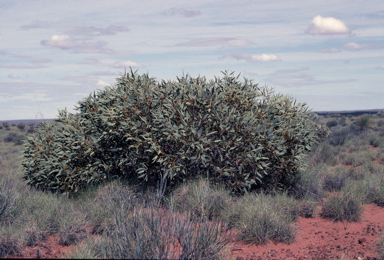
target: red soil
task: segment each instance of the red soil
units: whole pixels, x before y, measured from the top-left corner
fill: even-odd
[[[364,207],[365,211],[361,223],[349,222],[335,222],[317,217],[318,218],[299,218],[297,225],[299,230],[294,243],[289,245],[280,243],[276,244],[270,242],[262,246],[247,245],[241,242],[236,242],[231,254],[237,259],[321,259],[327,259],[333,256],[350,256],[344,259],[374,259],[377,254],[377,250],[378,236],[384,226],[384,209],[376,205],[370,204]]]
[[[338,256],[336,259],[352,259],[369,260],[376,259],[379,236],[384,231],[384,208],[373,204],[364,205],[364,212],[360,222],[334,222],[320,217],[312,218],[300,218],[295,224],[298,229],[297,235],[295,241],[291,244],[286,244],[269,242],[265,245],[258,246],[234,240],[230,246],[233,259],[240,260],[253,259],[258,260],[271,259],[332,259]],[[56,236],[49,236],[46,240],[42,241],[36,246],[29,246],[25,247],[20,256],[11,256],[7,258],[60,258],[65,257],[65,253],[72,251],[74,246],[62,246],[58,244],[59,238]],[[237,235],[236,229],[231,229],[228,234]],[[93,228],[89,229],[90,236],[95,237],[98,235],[92,235]],[[318,212],[321,212],[321,206],[318,206]],[[370,150],[378,149],[371,146]],[[375,162],[380,163],[377,159]]]

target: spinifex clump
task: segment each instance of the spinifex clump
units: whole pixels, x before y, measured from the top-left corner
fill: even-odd
[[[29,185],[38,189],[56,192],[76,193],[92,184],[97,184],[109,177],[119,177],[133,179],[144,185],[155,185],[162,178],[167,178],[169,191],[177,184],[200,175],[207,176],[214,183],[222,182],[235,192],[242,192],[264,187],[279,188],[286,180],[295,176],[299,167],[303,166],[304,151],[309,150],[312,144],[326,137],[328,131],[310,120],[304,104],[293,105],[289,97],[273,96],[244,78],[245,83],[237,82],[239,76],[235,77],[225,71],[223,79],[217,78],[207,83],[204,77],[195,79],[188,77],[177,78],[179,82],[156,82],[146,74],[139,76],[131,70],[131,74],[124,74],[118,79],[116,88],[108,88],[79,102],[79,113],[71,115],[65,110],[59,111],[60,117],[53,123],[43,124],[34,138],[29,138],[24,154],[25,179]],[[267,98],[261,102],[255,99],[262,95]]]

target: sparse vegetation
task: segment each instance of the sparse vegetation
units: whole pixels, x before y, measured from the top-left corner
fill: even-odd
[[[318,216],[336,221],[352,222],[361,219],[363,205],[372,202],[384,208],[384,137],[380,129],[368,130],[361,129],[367,124],[360,120],[361,125],[352,124],[342,127],[334,127],[330,136],[323,142],[314,147],[307,157],[309,167],[301,170],[289,189],[283,192],[276,191],[266,194],[262,192],[254,192],[241,196],[233,195],[221,185],[212,184],[207,179],[199,178],[180,185],[168,196],[164,196],[165,183],[159,183],[158,189],[143,191],[128,180],[110,180],[102,185],[90,189],[73,198],[46,193],[32,189],[26,189],[26,184],[20,179],[23,175],[20,156],[25,138],[36,133],[29,130],[35,128],[29,125],[28,131],[21,133],[19,126],[4,126],[0,132],[0,257],[16,255],[27,245],[33,245],[51,235],[59,236],[61,245],[76,245],[67,258],[135,258],[230,259],[229,246],[232,237],[226,235],[226,231],[233,227],[240,231],[239,239],[256,244],[264,244],[269,241],[289,244],[294,241],[297,231],[293,225],[300,217],[311,218]],[[382,233],[378,251],[378,259],[384,259],[384,233]],[[86,229],[94,226],[93,235],[100,235],[94,239]],[[357,169],[348,169],[344,165],[361,166]],[[170,213],[167,219],[162,213],[165,208]],[[318,204],[322,204],[322,212],[316,212]],[[180,247],[169,247],[178,243],[184,251],[179,251]],[[382,164],[373,161],[381,158]],[[378,150],[369,150],[370,145]]]

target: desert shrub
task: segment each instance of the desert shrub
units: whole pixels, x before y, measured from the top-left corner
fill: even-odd
[[[365,127],[367,127],[368,126],[370,122],[370,118],[369,115],[364,114],[364,115],[361,116],[357,118],[357,121],[358,125]]]
[[[341,221],[345,220],[349,222],[357,222],[361,219],[364,209],[360,198],[352,194],[346,192],[342,192],[339,194],[333,194],[327,199],[323,205],[322,211],[320,215],[323,217],[331,219],[334,221]]]
[[[378,111],[376,115],[379,117],[382,117],[380,118],[384,117],[384,110],[380,110],[382,111]]]
[[[27,139],[24,137],[26,136],[21,135],[23,136],[19,136],[19,138],[15,141],[15,145],[22,145],[23,144],[23,140]]]
[[[216,78],[208,82],[203,78],[177,78],[178,82],[163,81],[158,84],[146,74],[139,76],[131,70],[131,74],[124,74],[118,80],[117,88],[108,88],[79,102],[78,113],[73,115],[64,110],[59,112],[59,117],[54,123],[48,122],[40,125],[36,136],[28,138],[24,153],[24,178],[30,186],[49,191],[75,193],[92,185],[97,185],[109,176],[139,180],[140,185],[154,186],[162,179],[169,179],[168,191],[196,176],[209,177],[213,183],[223,183],[235,193],[242,193],[260,188],[283,189],[286,182],[295,175],[300,167],[305,166],[302,159],[313,144],[326,138],[328,130],[307,119],[307,109],[304,104],[295,105],[289,97],[274,96],[266,89],[262,90],[246,78],[243,84],[232,74],[224,73],[224,79]],[[256,101],[257,96],[267,97],[264,101]]]
[[[375,147],[379,147],[382,140],[378,135],[372,135],[370,136],[369,136],[368,140],[370,145],[374,146]]]
[[[13,132],[9,133],[4,139],[4,142],[14,142],[17,138],[18,134]]]
[[[339,120],[339,124],[343,126],[346,126],[347,125],[346,121],[346,117],[343,116],[343,118],[342,116]]]
[[[358,136],[365,132],[363,127],[361,126],[356,122],[353,123],[346,128],[349,132],[351,136]]]
[[[6,130],[10,130],[10,128],[8,122],[3,122],[3,126]]]
[[[379,127],[384,126],[384,121],[383,120],[379,120],[377,123],[378,128]]]
[[[33,129],[32,127],[28,129],[27,132],[28,133],[35,133],[36,132],[34,128]]]
[[[341,117],[341,115],[337,113],[336,114],[332,114],[331,116],[332,118],[336,118]]]
[[[350,131],[349,131],[348,127],[344,127],[346,128],[339,128],[335,130],[328,136],[327,141],[330,144],[334,146],[340,146],[344,144],[347,139],[350,135]]]
[[[201,179],[188,185],[184,184],[180,187],[174,191],[172,198],[174,202],[174,209],[184,212],[192,210],[194,215],[200,217],[207,216],[211,220],[220,216],[221,212],[228,207],[228,205],[231,201],[230,195],[223,189],[219,187],[211,187],[209,183],[205,180]]]
[[[17,124],[17,128],[21,130],[24,130],[26,125],[24,123],[20,122],[21,123]]]
[[[297,200],[304,200],[305,198],[310,199],[317,201],[321,201],[321,199],[325,196],[323,188],[324,184],[323,172],[319,169],[312,169],[307,172],[301,172],[301,174],[297,176],[295,182],[293,182],[292,188],[290,191],[290,195],[294,196]]]
[[[335,119],[333,119],[331,120],[326,123],[327,127],[332,128],[330,127],[334,127],[338,125],[338,121]]]
[[[102,234],[104,242],[101,243],[95,248],[99,255],[95,258],[112,259],[223,259],[219,257],[220,253],[230,242],[233,237],[227,233],[228,229],[226,225],[216,220],[209,223],[207,219],[203,218],[193,221],[188,213],[182,215],[171,212],[167,217],[158,207],[150,207],[145,210],[135,210],[131,217],[125,210],[114,211],[113,216],[116,227]],[[181,247],[172,247],[178,242]],[[134,205],[137,208],[141,205]]]
[[[22,144],[22,140],[24,140],[27,138],[23,135],[19,135],[16,133],[12,132],[10,133],[4,138],[4,142],[12,142],[16,144],[14,145],[20,145]]]
[[[363,133],[364,133],[364,128],[358,125],[358,124],[353,123],[351,124],[340,128],[336,128],[328,135],[327,140],[328,143],[335,146],[340,146],[342,145],[348,140]]]
[[[345,185],[348,177],[341,171],[337,171],[339,172],[331,172],[324,175],[324,190],[329,191],[340,191]]]

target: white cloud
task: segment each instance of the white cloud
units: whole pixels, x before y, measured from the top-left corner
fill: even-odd
[[[209,38],[189,41],[180,43],[175,45],[180,47],[185,46],[206,46],[223,45],[227,45],[231,47],[236,47],[253,45],[254,43],[251,41],[239,39],[232,38],[214,37],[213,38]]]
[[[344,49],[346,49],[350,51],[359,51],[365,49],[379,49],[383,48],[383,46],[370,44],[358,44],[354,42],[351,42],[343,45]]]
[[[263,55],[252,55],[251,57],[252,61],[258,61],[262,62],[271,61],[278,61],[282,60],[277,56],[272,54],[271,55],[265,54],[261,54]]]
[[[97,80],[99,81],[96,83],[97,86],[102,87],[110,86],[112,84],[109,84],[101,80]]]
[[[319,51],[319,52],[324,53],[336,53],[341,51],[336,48],[332,48],[328,50],[324,49]]]
[[[104,49],[104,46],[108,44],[107,42],[103,41],[98,41],[95,43],[89,43],[84,41],[80,42],[72,39],[67,35],[54,35],[48,40],[43,40],[39,43],[44,46],[56,47],[64,50],[69,49],[74,49],[73,53],[97,53],[112,54],[115,52],[109,49]]]
[[[83,64],[87,64],[103,66],[115,68],[120,68],[120,69],[125,67],[126,68],[131,67],[135,68],[140,67],[137,63],[129,60],[125,60],[109,59],[104,59],[100,60],[94,59],[90,59],[90,61],[88,62],[80,63]]]
[[[268,55],[268,54],[257,55],[243,54],[227,54],[223,56],[222,57],[222,58],[227,57],[227,56],[232,57],[238,60],[245,60],[248,62],[260,62],[277,61],[281,61],[281,59],[277,56],[273,54]]]
[[[376,69],[384,70],[384,65],[376,67]]]
[[[89,35],[97,35],[95,36],[104,35],[114,35],[118,33],[116,32],[125,32],[130,31],[128,27],[124,26],[115,26],[111,25],[105,28],[99,28],[91,26],[89,27],[76,26],[64,29],[66,33],[74,34]],[[97,33],[99,34],[94,34]]]
[[[133,62],[129,60],[123,60],[107,59],[103,59],[105,60],[100,60],[100,65],[102,65],[115,68],[130,67],[138,67],[139,65],[135,62]]]
[[[75,47],[75,42],[66,35],[54,35],[48,40],[43,40],[42,39],[41,44],[45,46],[57,47],[63,49],[69,49]]]
[[[9,74],[8,77],[11,78],[19,78],[19,76],[15,74]]]
[[[314,35],[318,35],[316,34],[323,35],[346,34],[350,34],[350,29],[341,21],[331,17],[324,18],[319,15],[314,18],[313,19],[311,23],[305,32]]]

